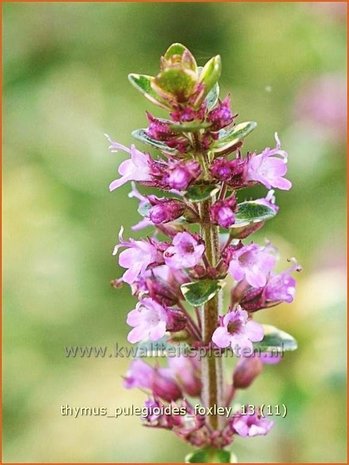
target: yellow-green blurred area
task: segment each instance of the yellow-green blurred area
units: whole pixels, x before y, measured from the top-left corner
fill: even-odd
[[[64,346],[125,344],[127,332],[126,314],[136,304],[128,289],[113,290],[108,283],[122,273],[112,252],[121,225],[125,225],[125,237],[131,234],[130,226],[138,222],[137,201],[128,198],[129,185],[109,194],[108,185],[115,177],[124,153],[110,154],[104,132],[125,145],[132,144],[131,130],[146,126],[145,110],[164,116],[129,85],[127,76],[130,71],[153,75],[158,72],[160,56],[172,42],[182,42],[194,53],[200,66],[218,52],[222,57],[221,96],[230,92],[234,111],[239,114],[237,121],[256,120],[259,126],[247,139],[244,150],[259,150],[273,145],[275,130],[289,154],[289,174],[294,186],[289,192],[276,191],[280,214],[255,236],[256,241],[272,240],[280,251],[280,270],[288,266],[286,259],[295,256],[302,265],[295,302],[257,313],[256,320],[274,325],[294,335],[300,345],[298,351],[286,354],[280,365],[265,367],[264,374],[236,400],[254,404],[286,404],[288,411],[286,418],[275,417],[275,426],[267,437],[237,438],[232,447],[240,462],[344,462],[346,458],[345,213],[345,79],[345,3],[71,3],[8,3],[3,5],[4,47],[4,200],[3,204],[4,226],[4,461],[25,462],[95,461],[102,462],[181,461],[190,448],[170,432],[143,428],[138,417],[109,418],[94,416],[77,419],[61,416],[60,406],[93,407],[142,406],[145,394],[124,389],[121,382],[130,360],[110,358],[65,358]],[[246,192],[247,197],[263,196],[267,189],[259,188]],[[226,360],[226,376],[231,376],[233,360]]]

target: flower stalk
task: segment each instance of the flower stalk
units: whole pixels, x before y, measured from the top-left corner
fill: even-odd
[[[203,388],[202,397],[204,405],[208,408],[222,405],[223,393],[223,373],[222,360],[220,356],[216,356],[210,352],[201,359],[202,367],[202,382]],[[219,246],[218,227],[210,223],[210,208],[212,204],[211,200],[206,200],[200,204],[200,212],[201,230],[206,246],[206,254],[208,261],[210,267],[216,267],[219,255]],[[216,328],[220,309],[219,307],[221,290],[213,298],[203,305],[201,313],[202,341],[203,345],[209,346],[214,332]],[[210,415],[208,419],[209,424],[213,430],[217,430],[220,425],[220,417],[217,415]]]

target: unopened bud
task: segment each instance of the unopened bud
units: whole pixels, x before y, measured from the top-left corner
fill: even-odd
[[[187,318],[181,311],[177,310],[170,308],[172,309],[168,309],[167,314],[168,318],[167,323],[167,329],[172,332],[175,332],[183,330],[186,326],[187,322]]]
[[[183,213],[185,209],[185,205],[181,202],[173,199],[171,199],[160,202],[152,207],[149,212],[149,217],[151,221],[155,224],[167,223],[176,219],[180,217]]]
[[[159,397],[168,402],[175,401],[182,397],[182,392],[175,380],[168,376],[164,374],[163,369],[159,369],[155,371],[152,388],[153,394]]]
[[[257,376],[260,374],[263,368],[263,364],[259,358],[255,357],[251,357],[249,358],[245,358],[239,361],[235,369],[233,376],[233,384],[236,389],[245,389],[249,387]]]

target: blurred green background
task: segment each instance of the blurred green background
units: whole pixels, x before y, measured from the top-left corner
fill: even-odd
[[[144,393],[124,390],[121,382],[129,361],[125,359],[66,359],[64,345],[109,345],[125,343],[127,331],[125,316],[135,303],[128,289],[113,290],[108,282],[122,273],[111,254],[121,224],[128,228],[139,220],[135,200],[127,198],[129,186],[109,194],[108,183],[115,178],[123,154],[109,154],[103,132],[126,145],[131,143],[131,130],[145,125],[145,109],[161,114],[127,83],[128,72],[157,73],[160,56],[172,42],[179,41],[190,47],[200,65],[219,52],[223,59],[222,96],[230,91],[234,111],[239,112],[239,121],[256,120],[259,128],[248,138],[246,149],[259,150],[274,144],[273,133],[277,131],[289,156],[289,177],[295,186],[290,192],[277,192],[280,214],[259,233],[257,240],[270,239],[280,248],[285,268],[287,257],[296,256],[305,269],[299,277],[296,302],[259,313],[257,319],[277,326],[295,335],[299,342],[299,351],[288,354],[279,366],[266,366],[265,373],[241,399],[251,403],[285,403],[289,409],[286,419],[275,418],[276,424],[269,436],[249,439],[238,438],[232,448],[240,462],[346,462],[345,214],[345,102],[346,36],[344,3],[277,3],[74,3],[8,3],[3,5],[4,117],[3,235],[4,279],[4,461],[48,461],[164,461],[181,462],[190,448],[169,432],[142,428],[138,417],[125,417],[115,420],[102,417],[73,418],[60,416],[60,407],[64,404],[83,407],[143,405]],[[259,188],[252,195],[266,192]],[[232,372],[228,362],[227,375]]]

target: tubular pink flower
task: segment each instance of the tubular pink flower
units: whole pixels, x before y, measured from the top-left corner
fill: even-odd
[[[253,287],[259,288],[265,285],[270,272],[275,265],[276,259],[272,252],[273,252],[273,248],[269,245],[262,247],[256,244],[250,244],[250,245],[242,247],[233,253],[229,266],[229,272],[236,281],[241,281],[244,279]]]
[[[259,414],[255,414],[251,415],[247,414],[245,415],[240,415],[235,417],[231,423],[231,427],[239,436],[246,437],[252,437],[262,435],[266,435],[270,431],[273,426],[274,422],[263,418]]]
[[[113,253],[113,255],[116,255],[120,247],[128,247],[120,253],[119,260],[119,265],[122,267],[127,269],[122,278],[124,282],[131,284],[136,281],[137,278],[145,272],[149,265],[157,263],[158,264],[163,263],[162,255],[154,244],[154,242],[142,240],[138,241],[131,239],[128,241],[124,241],[122,237],[123,228],[121,228],[119,235],[120,243],[115,246]]]
[[[128,336],[128,341],[134,343],[146,340],[156,341],[165,335],[168,318],[166,309],[151,298],[143,298],[136,306],[136,308],[129,313],[127,319],[127,324],[133,327]]]
[[[171,246],[166,249],[164,256],[165,263],[171,268],[176,269],[191,268],[199,263],[203,255],[205,248],[204,244],[200,243],[193,235],[187,232],[180,232],[175,235]]]
[[[149,155],[139,151],[133,144],[130,149],[114,141],[108,136],[107,137],[111,144],[109,148],[112,152],[116,152],[120,150],[124,151],[130,154],[131,158],[122,162],[119,167],[118,171],[121,176],[121,178],[115,180],[109,185],[109,190],[112,191],[120,187],[130,181],[152,181],[151,170],[151,159]]]
[[[276,132],[275,134],[276,148],[274,149],[267,148],[260,154],[254,154],[249,157],[247,167],[246,180],[251,181],[258,182],[264,185],[269,189],[273,188],[278,188],[284,190],[288,190],[292,187],[292,183],[290,181],[283,177],[287,171],[287,152],[281,149],[281,144]]]
[[[278,274],[272,274],[268,280],[264,291],[264,295],[267,302],[283,302],[290,303],[294,300],[295,292],[296,281],[291,275],[292,272],[302,270],[295,259],[290,259],[294,262],[291,267],[283,272]]]
[[[231,347],[236,356],[241,356],[241,351],[247,351],[252,354],[253,350],[252,342],[257,342],[262,340],[264,336],[263,327],[254,321],[248,319],[248,313],[239,306],[237,309],[229,312],[221,319],[221,325],[214,332],[212,336],[212,340],[218,347],[223,348]]]

